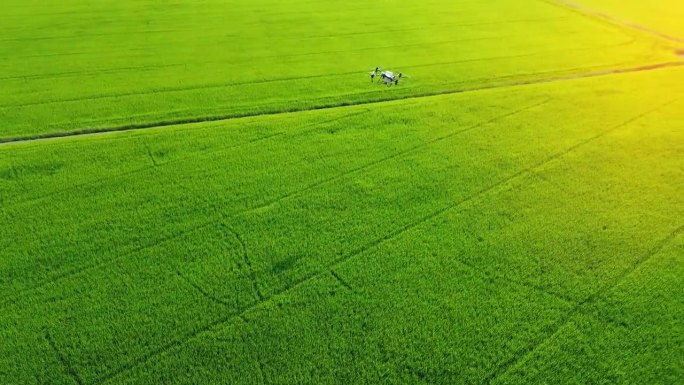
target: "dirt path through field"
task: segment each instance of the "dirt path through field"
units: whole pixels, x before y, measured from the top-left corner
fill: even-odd
[[[621,67],[574,74],[563,74],[542,78],[496,82],[480,86],[467,87],[444,91],[420,93],[408,96],[389,97],[371,101],[365,101],[350,103],[342,102],[306,107],[294,110],[235,115],[226,115],[210,116],[145,123],[113,127],[89,128],[68,132],[60,132],[21,137],[0,138],[0,147],[16,143],[35,142],[39,141],[56,140],[61,138],[90,135],[99,135],[119,132],[195,124],[209,122],[225,121],[256,116],[281,115],[300,112],[374,104],[403,100],[423,98],[436,96],[480,91],[492,89],[499,89],[539,84],[559,82],[579,79],[651,71],[684,66],[684,61],[672,61],[625,68]],[[684,59],[684,50],[679,57]]]

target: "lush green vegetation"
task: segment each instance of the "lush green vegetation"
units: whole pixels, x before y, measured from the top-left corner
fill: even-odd
[[[226,4],[211,2],[165,5],[156,2],[78,3],[8,5],[0,50],[16,53],[0,64],[6,74],[0,94],[0,134],[6,139],[138,124],[164,124],[140,130],[0,144],[0,384],[409,384],[585,384],[674,384],[684,377],[684,149],[684,67],[608,74],[673,59],[670,43],[543,2],[428,2],[413,6],[388,1],[386,13],[356,1],[341,8],[318,2],[285,3],[261,1]],[[386,60],[411,73],[410,81],[396,89],[369,85],[367,65]],[[255,115],[212,122],[215,116]],[[198,120],[188,124],[165,125],[176,119]]]
[[[397,0],[374,4],[356,0],[337,6],[324,1],[229,1],[182,2],[170,5],[152,1],[113,1],[85,2],[78,0],[56,2],[7,0],[2,4],[3,21],[0,25],[0,72],[0,138],[28,137],[65,132],[108,128],[296,110],[442,92],[562,75],[671,60],[671,53],[653,49],[651,40],[606,26],[543,2],[529,1],[523,6],[512,0],[499,0],[486,6],[472,1],[456,3],[434,0],[411,4]],[[391,94],[367,81],[367,72],[377,65],[390,66],[409,74],[413,78]]]

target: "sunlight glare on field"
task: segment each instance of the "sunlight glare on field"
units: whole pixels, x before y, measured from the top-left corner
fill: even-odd
[[[629,1],[621,0],[583,0],[575,2],[586,6],[616,18],[624,20],[639,26],[657,31],[665,35],[678,38],[684,43],[684,2],[680,0],[659,0],[641,1],[633,0]]]

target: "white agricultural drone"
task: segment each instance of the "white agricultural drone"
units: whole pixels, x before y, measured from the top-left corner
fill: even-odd
[[[380,67],[376,67],[375,70],[370,72],[371,83],[372,83],[377,75],[379,77],[377,83],[383,82],[388,88],[393,84],[398,85],[400,78],[408,78],[400,72],[395,74],[391,71],[383,71]]]

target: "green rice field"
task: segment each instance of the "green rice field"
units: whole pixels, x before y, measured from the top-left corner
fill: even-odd
[[[550,0],[327,2],[317,0],[81,1],[53,2],[6,0],[0,8],[0,384],[266,384],[684,384],[684,31],[680,22],[684,7],[676,1],[655,0],[648,6],[610,0]],[[390,88],[369,79],[369,72],[377,66],[407,75]]]

